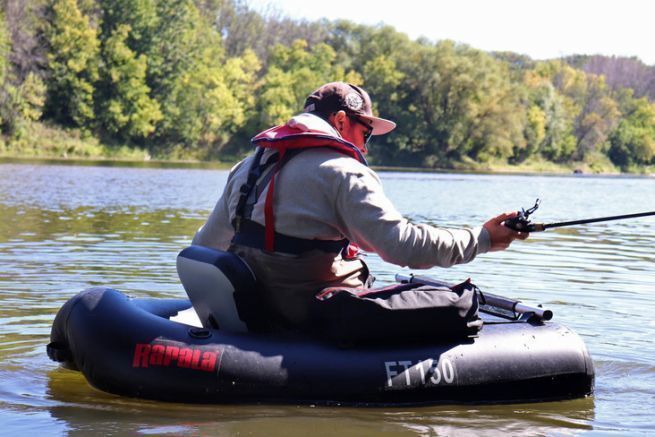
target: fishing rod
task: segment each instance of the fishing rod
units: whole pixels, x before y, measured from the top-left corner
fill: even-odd
[[[522,209],[516,217],[509,219],[504,222],[505,226],[517,231],[524,232],[536,232],[545,231],[546,229],[569,226],[609,221],[635,218],[651,216],[655,216],[655,211],[604,217],[552,223],[545,224],[543,223],[532,223],[529,218],[539,207],[541,199],[537,199],[534,206],[527,210]]]

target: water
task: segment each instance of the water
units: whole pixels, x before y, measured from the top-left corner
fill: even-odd
[[[629,434],[654,432],[655,386],[655,318],[655,278],[653,248],[655,241],[655,218],[590,225],[539,233],[501,253],[485,254],[469,265],[420,272],[453,282],[471,277],[482,289],[519,298],[530,304],[542,303],[554,310],[556,319],[582,335],[594,359],[597,374],[596,393],[591,399],[533,404],[441,406],[410,408],[365,409],[267,405],[222,406],[169,404],[117,397],[93,390],[79,373],[61,369],[44,355],[51,324],[59,307],[76,292],[93,285],[111,286],[137,297],[179,297],[184,294],[175,271],[175,257],[203,222],[225,183],[226,171],[199,169],[168,169],[0,164],[0,421],[3,433],[96,434],[203,434],[330,435],[405,434],[409,435],[572,434],[587,432]],[[449,226],[477,225],[499,212],[531,206],[537,196],[544,200],[536,219],[546,222],[655,210],[655,179],[641,178],[557,177],[390,173],[381,173],[387,194],[407,217],[414,221]],[[380,282],[390,282],[400,269],[369,254],[368,261]]]

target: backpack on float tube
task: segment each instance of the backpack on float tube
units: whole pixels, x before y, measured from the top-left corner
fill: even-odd
[[[460,340],[476,336],[484,324],[479,314],[478,288],[468,280],[451,287],[428,286],[417,283],[400,284],[378,289],[357,289],[342,287],[327,288],[316,295],[313,310],[319,335],[343,345],[359,343],[378,343],[392,341],[402,342]]]

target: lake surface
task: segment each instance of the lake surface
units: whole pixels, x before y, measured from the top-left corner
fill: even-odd
[[[44,353],[53,319],[60,306],[78,291],[96,285],[110,286],[137,297],[183,297],[175,269],[175,258],[210,212],[226,181],[227,171],[195,169],[168,169],[0,164],[0,422],[2,433],[86,434],[90,433],[264,435],[399,435],[576,434],[590,431],[622,434],[655,433],[655,254],[655,218],[586,225],[534,234],[528,241],[515,243],[507,252],[484,254],[469,265],[420,272],[451,282],[471,278],[484,290],[519,298],[529,304],[542,303],[555,311],[555,320],[576,330],[586,342],[596,366],[596,392],[593,397],[573,401],[500,405],[453,405],[407,408],[337,408],[288,405],[227,406],[171,404],[116,397],[91,388],[80,373],[61,369]],[[537,197],[544,200],[535,220],[550,222],[655,210],[655,178],[559,177],[471,175],[381,172],[386,192],[401,212],[413,221],[453,227],[478,225],[500,212],[531,206]],[[389,282],[400,269],[369,254],[368,261],[380,283]]]

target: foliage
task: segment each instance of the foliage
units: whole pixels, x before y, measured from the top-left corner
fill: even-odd
[[[259,108],[262,126],[282,123],[303,107],[306,96],[323,83],[345,79],[345,73],[342,67],[335,64],[336,52],[326,44],[320,44],[310,49],[304,40],[296,40],[291,46],[287,47],[279,44],[273,49],[268,65],[268,70],[262,80],[262,86],[260,91]]]
[[[655,105],[644,98],[627,100],[624,116],[610,138],[610,145],[609,156],[615,164],[624,167],[635,165],[643,165],[652,163],[655,156]]]
[[[5,84],[9,62],[9,55],[11,48],[11,42],[10,37],[6,23],[5,16],[0,10],[0,86]]]
[[[157,4],[156,0],[104,0],[98,3],[102,9],[102,37],[105,39],[111,36],[121,26],[129,26],[129,30],[125,39],[125,43],[127,47],[138,55],[144,55],[149,51],[154,37],[156,33],[160,18],[157,12]]]
[[[149,81],[153,96],[160,104],[163,117],[156,134],[157,140],[174,146],[181,143],[186,147],[199,147],[207,150],[224,145],[232,133],[245,122],[245,114],[254,103],[244,95],[244,89],[253,88],[255,79],[254,72],[258,70],[258,62],[251,52],[245,53],[242,58],[227,59],[223,50],[221,36],[207,19],[202,15],[191,0],[173,0],[165,2],[157,2],[158,25],[146,54],[148,58]]]
[[[272,49],[277,45],[290,46],[295,41],[301,39],[307,42],[311,46],[324,42],[328,39],[332,28],[328,23],[323,22],[317,23],[301,20],[297,21],[284,16],[272,4],[263,12],[259,12],[251,8],[246,0],[200,0],[196,3],[201,11],[208,16],[216,17],[215,23],[217,31],[223,36],[223,45],[229,57],[239,57],[247,50],[252,50],[259,59],[268,59]]]
[[[47,112],[54,120],[66,125],[81,127],[89,127],[95,119],[94,104],[95,85],[98,78],[99,47],[98,30],[91,25],[89,18],[79,9],[75,0],[54,0],[51,9],[52,19],[47,33],[50,49],[48,56],[48,67],[50,75],[48,86]]]
[[[517,95],[507,77],[505,66],[484,53],[449,41],[444,41],[434,45],[416,46],[397,62],[404,78],[402,82],[403,94],[395,108],[401,122],[398,133],[404,144],[395,143],[396,148],[404,147],[404,153],[423,158],[420,164],[432,166],[445,166],[448,162],[468,158],[485,161],[495,157],[507,158],[511,156],[514,144],[521,143],[521,125],[515,109],[518,105]]]
[[[155,131],[155,125],[162,117],[158,102],[149,97],[150,89],[145,82],[146,76],[146,57],[142,54],[138,56],[128,47],[126,42],[131,30],[130,26],[126,24],[119,24],[103,44],[104,67],[102,71],[102,81],[101,96],[98,113],[102,124],[105,129],[123,139],[145,137]]]
[[[11,56],[11,39],[4,15],[0,13],[0,122],[1,130],[11,138],[19,137],[24,134],[26,124],[40,119],[44,103],[46,90],[45,85],[39,76],[32,72],[28,72],[25,78],[20,82],[17,68],[10,62]]]
[[[648,66],[638,59],[634,57],[627,58],[621,57],[595,55],[593,56],[574,56],[567,59],[567,62],[588,73],[603,76],[610,87],[615,90],[627,89],[632,89],[635,97],[648,97],[651,101],[655,99],[655,66]]]
[[[594,56],[575,56],[559,60],[539,61],[511,52],[488,53],[450,41],[411,40],[388,25],[363,25],[344,20],[311,22],[290,19],[272,8],[260,13],[240,0],[5,0],[0,18],[0,124],[6,150],[29,155],[34,139],[44,132],[60,135],[63,146],[46,152],[62,155],[125,154],[126,147],[146,156],[231,160],[249,150],[248,139],[260,130],[284,121],[301,110],[306,96],[322,83],[340,80],[362,85],[372,96],[375,111],[399,124],[392,134],[374,138],[370,159],[375,164],[478,169],[508,165],[548,169],[552,165],[595,171],[611,171],[614,165],[633,170],[655,164],[654,69],[635,59]],[[64,139],[79,134],[79,141]]]

